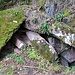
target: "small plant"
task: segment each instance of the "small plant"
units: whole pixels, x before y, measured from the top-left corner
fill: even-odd
[[[47,72],[47,68],[46,70],[45,66],[46,68],[45,64],[46,66],[45,62],[39,62],[38,66],[39,64],[39,69],[38,69],[40,72],[40,68],[43,69],[43,73]],[[47,65],[47,67],[48,67],[48,66]]]
[[[75,70],[75,66],[71,67],[67,67],[65,71],[64,73],[63,71],[63,74],[68,75],[72,75],[70,73],[74,72]]]
[[[6,73],[6,75],[13,75],[13,69],[10,65],[5,71]]]
[[[37,19],[38,18],[33,18],[35,19],[32,19],[33,24],[36,24],[38,22]]]
[[[35,48],[31,48],[28,50],[28,54],[29,58],[33,59],[40,60],[41,56],[38,55],[34,49]]]
[[[24,49],[23,47],[22,52],[25,52],[26,48],[26,45],[24,45]]]
[[[17,55],[13,57],[14,60],[19,64],[25,63],[24,62],[24,61],[21,56]]]
[[[43,32],[44,33],[49,34],[48,27],[49,29],[49,24],[45,22],[46,23],[41,24],[40,28]]]
[[[60,12],[55,16],[54,20],[57,21],[62,21],[62,20],[64,16],[65,15],[61,12]]]
[[[22,64],[24,61],[22,57],[16,53],[15,53],[8,55],[8,58],[12,58],[14,60],[19,64]]]
[[[13,54],[15,54],[13,51],[12,53],[8,53],[6,56],[6,58],[13,58]]]

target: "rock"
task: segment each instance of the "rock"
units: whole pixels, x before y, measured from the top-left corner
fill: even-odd
[[[45,22],[48,17],[49,16],[47,16],[44,14],[43,14],[39,11],[32,9],[28,8],[27,10],[25,10],[24,14],[25,12],[26,19],[24,27],[32,31],[39,32],[40,34],[40,24]]]
[[[11,41],[12,41],[13,44],[20,50],[22,50],[24,47],[24,43],[19,39],[17,38],[19,37],[14,36]]]
[[[54,15],[54,3],[51,2],[49,5],[49,7],[44,7],[45,9],[46,14],[50,17],[53,17]]]
[[[54,22],[56,23],[52,24],[52,26],[48,27],[51,29],[48,29],[50,34],[54,34],[52,35],[56,36],[56,38],[60,39],[60,40],[69,45],[75,47],[74,43],[75,39],[74,40],[75,36],[74,32],[75,34],[74,27],[71,27],[62,22]]]
[[[14,52],[18,53],[19,54],[23,53],[21,52],[23,51],[17,48],[14,48]]]
[[[70,49],[67,51],[62,52],[61,55],[60,60],[62,65],[67,66],[74,66],[75,64],[75,48],[71,49],[73,48]],[[63,64],[63,62],[64,62],[64,63]]]
[[[20,8],[17,7],[16,9],[15,8],[8,9],[3,11],[0,11],[0,50],[3,46],[6,45],[6,44],[10,39],[12,36],[17,31],[17,29],[19,29],[20,25],[21,25],[25,18],[23,14],[23,11]],[[16,11],[19,12],[19,14],[17,14],[17,16],[15,14]],[[1,16],[4,16],[4,17],[1,17]],[[15,19],[17,19],[17,21]],[[20,15],[19,14],[20,14]]]
[[[36,40],[44,40],[39,34],[31,31],[27,31],[26,33],[28,37],[31,41]]]
[[[53,47],[43,38],[37,33],[31,31],[27,31],[26,33],[28,37],[31,41],[32,46],[34,47],[37,52],[38,52],[43,56],[50,61],[53,61],[55,58],[55,53],[56,53]]]

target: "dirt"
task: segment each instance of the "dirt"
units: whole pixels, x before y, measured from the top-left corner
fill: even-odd
[[[7,54],[7,56],[0,61],[0,75],[62,75],[62,67],[61,70],[58,66],[58,68],[54,70],[54,67],[52,70],[51,65],[53,68],[52,63],[48,63],[50,62],[41,56],[41,59],[38,60],[33,58],[33,59],[29,57],[28,53],[28,49],[30,48],[27,48],[24,52],[23,50],[21,54],[19,54],[15,53],[15,52],[11,54]],[[16,61],[17,59],[15,58],[20,57],[23,59],[23,62],[19,63],[20,62]],[[64,67],[63,68],[64,70]]]

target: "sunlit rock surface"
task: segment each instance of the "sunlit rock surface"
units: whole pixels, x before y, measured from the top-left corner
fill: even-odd
[[[67,44],[72,45],[70,46],[75,46],[75,32],[74,28],[69,26],[64,23],[61,22],[57,22],[55,23],[51,26],[49,28],[49,32],[56,36],[56,37],[60,39]]]

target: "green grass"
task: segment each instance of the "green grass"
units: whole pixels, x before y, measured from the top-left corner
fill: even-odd
[[[15,53],[9,54],[5,57],[7,58],[11,58],[12,59],[19,64],[23,64],[24,62],[24,60],[22,56],[14,52]]]
[[[3,10],[3,11],[0,11],[0,48],[5,45],[6,42],[11,38],[12,35],[18,27],[19,28],[20,25],[25,18],[22,10],[19,8],[17,6],[16,8],[11,8],[11,9]],[[13,21],[16,21],[16,22]],[[17,13],[17,14],[16,13]],[[17,23],[16,23],[17,22]]]
[[[34,48],[29,48],[28,53],[29,58],[31,59],[40,60],[41,56],[39,56],[36,52]]]
[[[75,66],[71,67],[66,67],[66,70],[62,73],[65,75],[72,75],[72,73],[74,73],[73,75],[75,75],[75,70]]]

